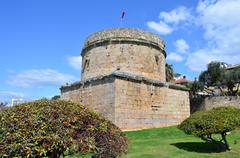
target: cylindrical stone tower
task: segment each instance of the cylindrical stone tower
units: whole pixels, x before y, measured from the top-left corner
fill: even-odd
[[[86,39],[81,55],[82,55],[82,81],[96,77],[108,75],[112,73],[117,70],[120,71],[159,80],[165,83],[165,60],[166,54],[164,49],[165,47],[163,40],[158,36],[149,32],[144,31],[136,29],[122,28],[115,28],[98,32],[91,35]]]
[[[165,76],[165,59],[166,55],[164,49],[164,41],[158,36],[142,30],[122,28],[116,28],[98,32],[91,35],[86,39],[82,52],[82,80],[68,85],[61,86],[61,98],[88,106],[100,113],[119,127],[127,130],[148,128],[177,125],[190,115],[189,97],[188,88],[170,83],[166,83]]]

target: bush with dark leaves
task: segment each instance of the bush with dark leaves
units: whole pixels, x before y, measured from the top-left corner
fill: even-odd
[[[78,153],[79,154],[90,154],[94,157],[117,157],[127,152],[127,139],[120,129],[112,123],[92,110],[81,105],[67,101],[59,100],[47,100],[45,99],[27,103],[21,105],[6,109],[0,112],[0,157],[48,157],[57,158],[61,156],[69,155]]]

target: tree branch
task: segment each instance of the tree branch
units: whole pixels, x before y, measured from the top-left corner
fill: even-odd
[[[224,133],[221,133],[222,139],[225,146],[227,150],[231,150],[231,148],[228,143],[226,137],[227,133],[226,135],[226,132],[222,132]]]

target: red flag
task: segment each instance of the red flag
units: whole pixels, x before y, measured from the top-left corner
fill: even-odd
[[[126,12],[122,11],[121,18],[123,19],[125,15],[125,13]]]

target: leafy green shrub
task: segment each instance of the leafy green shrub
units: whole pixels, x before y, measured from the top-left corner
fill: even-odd
[[[0,112],[0,157],[43,157],[45,156],[57,158],[63,155],[69,155],[77,153],[84,154],[92,153],[93,157],[116,157],[127,152],[127,139],[118,127],[93,111],[81,105],[67,101],[59,100],[44,100],[41,100],[27,103],[11,108],[4,110]]]
[[[240,109],[239,109],[232,107],[218,107],[220,108],[215,108],[211,110],[207,111],[203,111],[197,112],[193,114],[179,125],[178,128],[182,130],[187,134],[193,134],[193,135],[201,138],[206,141],[216,142],[220,142],[214,139],[213,140],[212,134],[221,134],[222,138],[220,141],[228,151],[230,148],[226,138],[227,133],[233,130],[238,127],[240,127]]]

